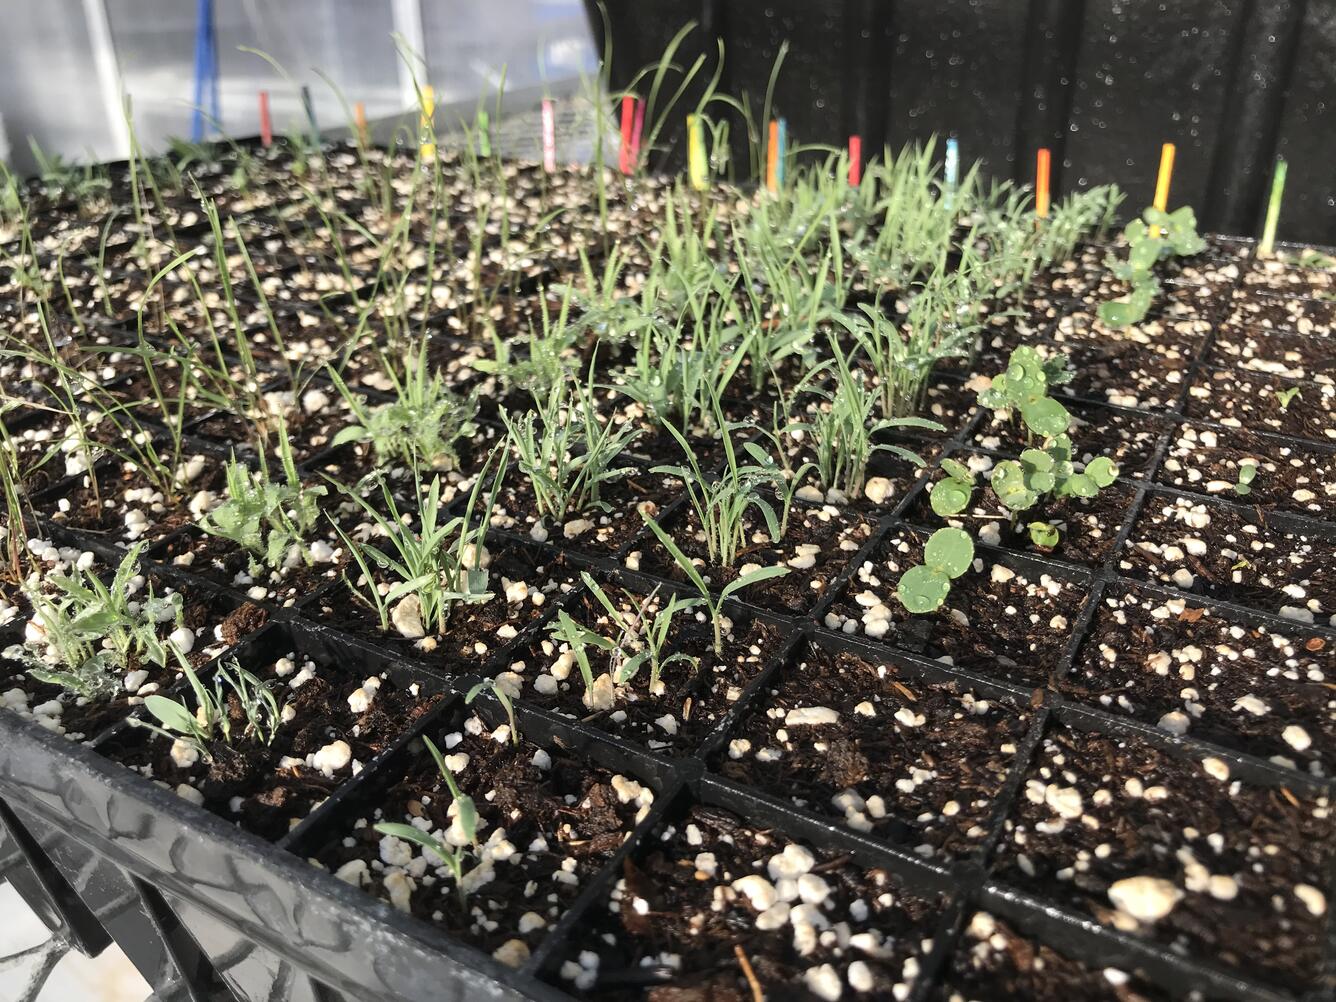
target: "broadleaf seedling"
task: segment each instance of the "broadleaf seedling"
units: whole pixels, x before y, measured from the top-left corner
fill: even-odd
[[[924,563],[910,567],[904,572],[897,586],[897,597],[911,614],[921,614],[935,611],[941,607],[950,592],[951,582],[962,575],[969,569],[974,557],[974,544],[970,536],[962,529],[947,527],[934,532],[924,546]]]
[[[1257,473],[1257,465],[1255,460],[1243,460],[1238,467],[1237,480],[1233,487],[1236,494],[1244,497],[1252,492],[1252,485]]]

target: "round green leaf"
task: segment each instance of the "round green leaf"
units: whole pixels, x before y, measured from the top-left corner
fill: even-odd
[[[1026,487],[1038,494],[1044,494],[1053,490],[1055,483],[1054,473],[1047,471],[1034,471],[1026,478]]]
[[[1047,438],[1053,438],[1065,432],[1070,424],[1070,416],[1065,407],[1057,401],[1046,396],[1023,405],[1021,409],[1022,420],[1030,430]]]
[[[1066,481],[1066,488],[1067,492],[1078,497],[1085,498],[1095,497],[1099,489],[1095,481],[1089,476],[1083,473],[1075,474]]]
[[[970,499],[971,490],[953,478],[937,482],[930,491],[930,504],[934,512],[942,517],[948,517],[959,513],[967,507]]]
[[[1086,465],[1085,474],[1093,480],[1097,486],[1101,488],[1110,486],[1116,479],[1118,474],[1117,468],[1109,458],[1101,456],[1096,458]]]
[[[956,528],[944,528],[936,531],[929,539],[925,547],[924,559],[927,566],[942,572],[949,578],[954,579],[963,574],[969,567],[974,555],[974,547],[972,539],[964,530]]]
[[[973,483],[974,477],[968,467],[958,461],[948,458],[943,458],[940,465],[943,471],[947,473],[949,477],[970,483]]]
[[[1054,458],[1048,453],[1042,450],[1031,448],[1027,448],[1020,455],[1020,461],[1038,471],[1051,471],[1055,462]]]
[[[1038,496],[1027,486],[1025,472],[1019,463],[1013,460],[1007,460],[1000,463],[995,467],[990,481],[996,496],[1003,505],[1012,510],[1020,510],[1033,506]]]
[[[939,608],[945,600],[950,590],[950,581],[943,573],[927,566],[919,565],[912,567],[903,574],[897,587],[897,595],[903,605],[910,613],[917,614],[932,612]]]
[[[1028,527],[1030,538],[1037,546],[1047,549],[1051,549],[1057,546],[1060,540],[1060,534],[1057,528],[1045,522],[1034,521],[1030,523]]]
[[[1056,468],[1065,464],[1070,462],[1072,448],[1070,436],[1065,433],[1053,438],[1046,446],[1044,451],[1054,460]],[[1053,471],[1060,476],[1066,476],[1070,473],[1063,473],[1058,468]]]

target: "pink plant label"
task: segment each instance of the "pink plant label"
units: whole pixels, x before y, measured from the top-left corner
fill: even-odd
[[[541,107],[541,120],[544,169],[550,173],[555,172],[556,166],[555,118],[553,104],[550,99],[543,99]]]

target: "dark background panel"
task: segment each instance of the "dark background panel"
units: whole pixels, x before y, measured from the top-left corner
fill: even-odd
[[[1301,240],[1310,234],[1326,243],[1336,243],[1336,4],[1326,0],[1311,0],[1299,41],[1290,90],[1281,121],[1278,152],[1289,160],[1289,173],[1280,227],[1282,234],[1298,234]]]
[[[753,116],[759,121],[770,76],[784,40],[790,41],[774,88],[773,113],[788,120],[791,144],[830,143],[853,127],[849,109],[852,97],[843,56],[850,42],[851,18],[857,16],[855,5],[839,0],[818,0],[800,10],[788,4],[720,4],[722,35],[725,41],[725,77],[720,87],[739,99],[745,95]],[[748,153],[742,138],[742,120],[734,119],[734,159],[741,170]]]
[[[1016,130],[1025,79],[1026,4],[1008,0],[976,0],[970,3],[946,4],[936,0],[900,0],[890,17],[895,46],[890,56],[889,141],[894,150],[910,140],[924,140],[933,135],[958,137],[963,164],[980,158],[997,177],[1012,177],[1017,159]]]
[[[994,176],[1030,180],[1035,148],[1047,144],[1054,150],[1055,194],[1113,181],[1127,190],[1129,210],[1151,202],[1162,142],[1179,146],[1170,204],[1192,204],[1206,229],[1245,234],[1257,233],[1276,154],[1291,157],[1290,179],[1280,230],[1282,238],[1336,245],[1336,4],[1329,0],[771,0],[674,0],[643,5],[615,0],[609,5],[616,47],[613,86],[629,81],[631,69],[655,58],[678,26],[697,21],[696,51],[713,51],[716,37],[726,42],[724,91],[751,94],[758,109],[778,46],[787,39],[791,49],[777,87],[776,103],[798,141],[843,145],[852,131],[861,134],[868,152],[937,134],[958,136],[964,161],[981,158]],[[735,162],[745,163],[745,151],[735,143]]]
[[[1245,4],[1242,0],[1176,0],[1172,3],[1141,3],[1124,0],[1087,0],[1066,153],[1067,181],[1069,189],[1116,182],[1128,192],[1129,208],[1146,206],[1152,201],[1162,142],[1175,142],[1177,149],[1170,205],[1202,205],[1209,185],[1212,156],[1228,94],[1230,66],[1236,61]]]

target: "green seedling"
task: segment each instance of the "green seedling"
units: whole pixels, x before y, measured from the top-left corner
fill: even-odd
[[[500,704],[508,719],[510,730],[510,739],[513,745],[518,746],[520,737],[514,710],[513,701],[508,691],[493,679],[488,679],[473,686],[465,696],[465,705],[471,705],[478,696],[485,691],[490,691]]]
[[[929,498],[931,507],[936,514],[945,518],[958,514],[966,509],[970,501],[974,486],[974,475],[964,464],[949,458],[943,458],[939,465],[946,475],[935,483],[931,489]]]
[[[993,378],[990,387],[978,393],[979,404],[993,410],[1005,410],[1021,420],[1027,433],[1046,438],[1053,438],[1067,431],[1071,416],[1063,405],[1048,395],[1051,387],[1068,382],[1071,377],[1064,358],[1056,357],[1043,358],[1034,348],[1023,346],[1012,351],[1005,372]]]
[[[12,647],[10,653],[27,666],[29,675],[91,700],[114,694],[120,683],[117,673],[126,670],[132,662],[167,666],[172,648],[158,636],[165,625],[181,623],[182,599],[178,592],[158,597],[149,585],[143,598],[131,598],[131,582],[139,573],[139,557],[144,544],[135,544],[124,557],[109,585],[91,572],[76,568],[72,574],[51,574],[45,580],[56,589],[53,596],[36,587],[25,588],[48,655],[40,658],[30,647]]]
[[[581,579],[621,632],[614,658],[614,681],[618,684],[628,684],[646,662],[650,665],[649,690],[656,695],[662,692],[661,678],[663,669],[678,662],[698,668],[700,659],[682,652],[664,653],[675,616],[698,606],[699,600],[684,600],[673,594],[665,606],[652,615],[649,610],[658,592],[657,588],[639,604],[629,616],[616,606],[587,572],[582,572]]]
[[[426,357],[427,343],[423,341],[417,351],[405,354],[402,374],[387,362],[385,369],[393,385],[394,400],[369,409],[349,388],[336,370],[330,369],[330,375],[353,415],[355,422],[342,430],[332,439],[334,447],[351,442],[370,442],[379,462],[421,463],[434,470],[452,471],[458,463],[456,444],[478,432],[474,420],[478,408],[476,394],[460,397],[450,391],[441,373],[429,371]]]
[[[607,653],[612,652],[617,646],[615,641],[603,637],[574,620],[565,610],[559,610],[556,621],[548,625],[547,629],[555,641],[566,646],[576,662],[585,686],[584,702],[587,707],[597,710],[599,701],[596,692],[596,684],[590,660],[590,648]]]
[[[1041,549],[1050,550],[1054,549],[1060,541],[1060,533],[1056,527],[1047,522],[1033,521],[1027,527],[1032,542]]]
[[[876,417],[881,396],[869,387],[863,373],[853,368],[835,338],[830,338],[833,360],[817,369],[811,376],[820,378],[829,368],[835,374],[832,390],[816,390],[821,401],[803,420],[791,423],[784,431],[801,431],[813,447],[817,473],[823,487],[840,491],[849,499],[862,494],[870,462],[877,452],[887,452],[920,468],[924,465],[922,458],[908,448],[876,439],[887,432],[904,428],[945,431],[938,422],[912,417]],[[790,479],[796,484],[802,475],[801,469]]]
[[[755,569],[739,576],[724,586],[717,597],[712,595],[708,586],[690,558],[686,556],[666,531],[642,511],[642,518],[682,572],[696,589],[703,605],[709,609],[714,636],[714,649],[717,656],[723,654],[722,624],[724,603],[731,596],[753,585],[785,575],[790,572],[787,567],[773,566]]]
[[[529,479],[539,514],[563,523],[569,515],[593,510],[606,511],[611,507],[600,498],[605,487],[636,472],[630,467],[617,467],[615,463],[640,434],[630,423],[620,425],[599,419],[593,389],[585,383],[556,382],[545,399],[535,398],[536,409],[513,418],[505,409],[500,413],[521,472]]]
[[[965,530],[950,527],[937,530],[928,540],[924,549],[924,563],[906,569],[897,586],[897,597],[911,614],[922,614],[935,611],[941,607],[950,592],[951,582],[965,573],[969,568],[974,558],[974,543]]]
[[[235,660],[219,665],[214,675],[212,690],[205,686],[184,658],[180,658],[180,665],[194,693],[196,706],[193,711],[181,702],[158,694],[146,696],[144,707],[159,723],[132,718],[133,725],[148,729],[174,740],[179,739],[192,746],[205,761],[211,760],[210,747],[218,739],[231,746],[235,737],[271,746],[283,721],[282,708],[266,683],[240,666]],[[239,734],[235,734],[231,713],[232,706],[238,706],[245,724]]]
[[[707,559],[712,566],[731,567],[748,541],[747,513],[754,508],[761,514],[772,541],[777,544],[783,539],[786,528],[764,490],[785,487],[782,469],[772,462],[746,464],[740,463],[730,433],[734,427],[724,422],[716,399],[715,409],[724,432],[722,440],[725,456],[724,472],[718,477],[709,477],[702,470],[693,448],[683,434],[670,425],[666,426],[685,454],[688,466],[666,465],[653,467],[651,472],[676,477],[683,481],[689,502],[704,535]]]
[[[501,455],[480,516],[475,519],[493,457],[489,457],[478,475],[462,515],[442,520],[441,481],[437,475],[425,489],[420,480],[414,482],[419,528],[414,532],[408,512],[402,512],[388,484],[382,481],[382,497],[387,514],[380,511],[355,492],[344,490],[369,518],[389,547],[378,547],[356,541],[336,523],[335,527],[360,572],[361,585],[345,572],[344,578],[354,594],[377,613],[382,631],[388,631],[392,621],[402,637],[423,640],[428,630],[442,636],[455,604],[481,604],[494,596],[487,588],[489,572],[480,565],[491,513],[507,468],[506,457]],[[377,582],[378,570],[393,582],[383,593]],[[415,600],[416,608],[406,609],[400,605],[410,598]]]
[[[327,492],[323,486],[302,485],[288,451],[285,463],[286,481],[273,483],[263,471],[252,471],[233,456],[226,463],[226,500],[201,520],[200,527],[204,532],[234,542],[249,554],[249,571],[253,576],[263,567],[276,572],[285,565],[291,548],[297,547],[304,561],[310,564],[310,557],[305,541],[319,518],[318,499]]]
[[[1282,413],[1287,413],[1294,399],[1302,399],[1301,387],[1295,386],[1284,390],[1277,390],[1274,394],[1277,400]]]
[[[1153,273],[1154,267],[1161,261],[1173,256],[1187,257],[1201,253],[1205,249],[1206,243],[1198,234],[1195,214],[1191,206],[1183,206],[1169,214],[1153,207],[1145,210],[1141,219],[1131,221],[1123,231],[1130,248],[1125,262],[1110,255],[1105,262],[1116,277],[1131,286],[1131,292],[1122,299],[1101,304],[1098,311],[1101,321],[1113,329],[1120,329],[1138,322],[1144,318],[1160,285]]]
[[[385,822],[373,826],[376,832],[406,841],[435,856],[448,868],[453,876],[461,908],[467,907],[467,892],[464,886],[464,864],[469,854],[466,847],[449,845],[412,825]],[[424,736],[423,741],[432,756],[452,798],[452,811],[455,823],[468,846],[477,846],[478,816],[473,799],[462,793],[440,750],[431,739]]]
[[[1247,496],[1252,490],[1251,486],[1257,474],[1257,463],[1252,460],[1243,460],[1238,467],[1237,481],[1233,489],[1238,496]]]

